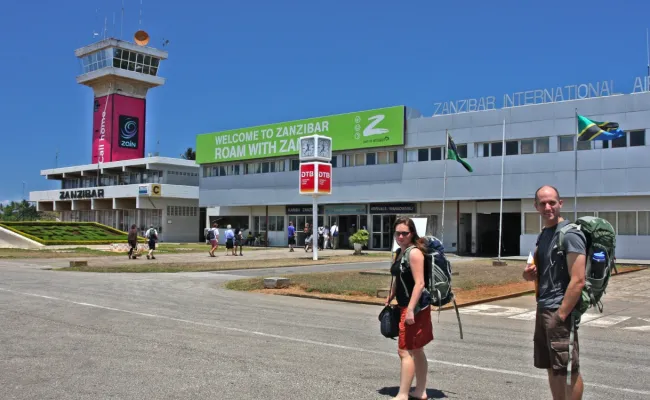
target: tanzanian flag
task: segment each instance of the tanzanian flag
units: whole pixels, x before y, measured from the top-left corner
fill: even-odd
[[[468,172],[473,172],[473,170],[469,163],[462,159],[459,154],[455,144],[451,136],[452,135],[448,135],[447,158],[449,159],[458,161]]]
[[[583,116],[578,115],[578,141],[591,141],[595,140],[604,141],[608,141],[620,138],[625,136],[625,132],[619,129],[619,124],[615,122],[601,122],[593,121]]]

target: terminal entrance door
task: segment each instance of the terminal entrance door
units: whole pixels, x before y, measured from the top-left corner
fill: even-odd
[[[393,226],[397,217],[396,215],[378,214],[372,216],[372,226],[371,245],[373,249],[380,249],[389,250],[392,248],[393,240]]]
[[[338,222],[339,231],[338,248],[351,248],[354,246],[349,242],[349,238],[360,229],[368,229],[367,215],[339,215],[330,217],[330,227],[333,223]]]

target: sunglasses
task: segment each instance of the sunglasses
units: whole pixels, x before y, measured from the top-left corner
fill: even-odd
[[[405,237],[407,236],[412,232],[408,231],[396,231],[395,234],[396,237],[400,237],[403,236]]]

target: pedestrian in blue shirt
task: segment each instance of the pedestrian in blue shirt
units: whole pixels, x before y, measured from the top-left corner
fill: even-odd
[[[290,252],[294,252],[295,238],[295,228],[292,221],[289,222],[288,231],[288,242],[290,250]]]

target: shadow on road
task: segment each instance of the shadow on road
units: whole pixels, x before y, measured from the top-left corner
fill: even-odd
[[[379,394],[394,397],[399,393],[399,387],[395,386],[393,387],[385,387],[377,391]],[[435,389],[427,389],[427,399],[436,399],[447,398],[446,394],[439,390]]]

